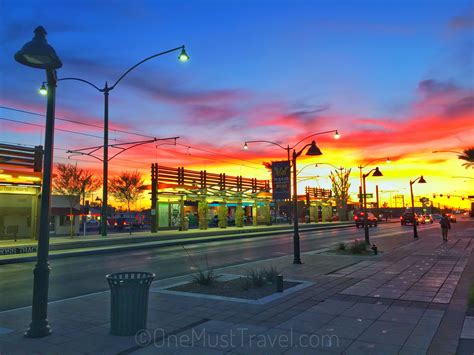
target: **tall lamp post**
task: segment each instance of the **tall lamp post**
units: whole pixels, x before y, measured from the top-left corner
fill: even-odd
[[[376,167],[368,172],[368,173],[362,175],[363,185],[363,195],[364,217],[364,224],[365,244],[370,245],[369,233],[369,229],[367,221],[367,216],[366,185],[366,178],[373,172],[372,176],[376,177],[380,177],[383,176],[378,167]]]
[[[24,65],[31,67],[45,70],[48,88],[44,152],[43,178],[41,190],[39,232],[37,255],[37,262],[34,268],[33,294],[32,305],[32,321],[24,336],[34,338],[43,337],[51,334],[51,330],[47,317],[49,279],[50,269],[48,260],[49,252],[49,225],[51,190],[53,162],[54,132],[55,107],[56,85],[57,81],[56,70],[62,67],[62,63],[55,51],[47,42],[46,37],[47,32],[41,25],[34,30],[34,38],[29,42],[24,45],[22,49],[17,52],[14,57],[16,61]]]
[[[360,195],[359,199],[360,205],[360,209],[362,209],[364,204],[364,200],[365,198],[366,197],[362,196],[363,176],[363,169],[370,165],[370,164],[378,161],[385,160],[386,163],[390,165],[391,161],[389,157],[386,158],[378,158],[370,160],[369,162],[364,165],[360,164],[358,167],[360,171],[360,180],[359,195]]]
[[[98,91],[104,94],[104,132],[103,155],[103,190],[101,214],[101,236],[107,236],[107,217],[108,195],[108,148],[109,147],[108,140],[109,108],[109,92],[112,91],[127,74],[140,65],[149,60],[163,55],[178,51],[180,51],[178,58],[181,62],[185,62],[189,60],[189,57],[185,49],[185,45],[178,47],[155,54],[144,59],[134,65],[125,71],[111,87],[106,81],[104,88],[100,88],[89,81],[79,78],[71,77],[58,79],[58,81],[63,81],[70,80],[82,82],[92,87]],[[43,96],[47,91],[43,84],[39,91]]]
[[[414,181],[410,180],[410,190],[411,198],[412,212],[413,232],[413,236],[416,240],[418,238],[417,227],[417,222],[415,218],[414,199],[413,188],[413,184],[417,182],[418,180],[418,183],[426,183],[426,181],[423,177],[421,174],[421,176],[413,180]]]
[[[267,143],[275,145],[287,151],[288,162],[290,159],[290,152],[292,149],[291,162],[292,168],[293,202],[293,209],[294,231],[293,235],[294,249],[294,257],[293,264],[302,264],[300,254],[300,245],[298,216],[297,193],[297,177],[296,162],[298,157],[309,147],[306,153],[309,156],[315,156],[322,155],[321,151],[317,146],[314,140],[309,144],[306,145],[297,152],[295,148],[305,140],[315,136],[330,133],[334,133],[334,138],[339,140],[340,136],[337,130],[331,130],[312,134],[302,139],[294,145],[285,147],[277,143],[269,141],[263,140],[246,141],[244,145],[244,149],[248,149],[248,143]]]

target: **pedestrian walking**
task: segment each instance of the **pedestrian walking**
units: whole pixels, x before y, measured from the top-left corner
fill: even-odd
[[[442,217],[439,222],[441,227],[443,241],[448,241],[448,230],[451,229],[451,225],[450,221],[448,217],[444,212],[442,215]]]

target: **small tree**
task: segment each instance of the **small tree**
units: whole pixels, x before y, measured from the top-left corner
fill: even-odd
[[[218,227],[221,228],[225,228],[227,227],[228,209],[228,208],[225,202],[223,202],[219,204],[218,213]]]
[[[208,228],[208,203],[204,196],[198,203],[198,208],[199,228],[203,230],[204,230]]]
[[[236,207],[235,218],[235,223],[236,227],[243,227],[244,223],[244,211],[241,200],[240,199]]]
[[[349,180],[351,169],[338,169],[331,172],[329,176],[331,180],[332,184],[332,190],[336,201],[337,207],[339,214],[339,220],[343,221],[347,221],[347,204],[349,197],[349,192],[350,184]]]
[[[131,205],[137,202],[143,193],[145,188],[144,182],[141,175],[138,171],[130,172],[124,171],[118,176],[114,177],[109,180],[109,190],[112,196],[118,201],[127,205],[128,214],[130,215]],[[131,234],[131,228],[130,231]]]
[[[92,172],[88,170],[82,170],[81,179],[80,177],[81,190],[82,205],[85,206],[85,201],[86,195],[96,191],[101,187],[102,183],[100,179],[96,178]]]
[[[64,164],[58,163],[56,166],[56,172],[57,174],[53,181],[53,191],[57,193],[66,197],[69,203],[70,211],[70,236],[73,237],[74,233],[74,222],[73,209],[79,202],[80,197],[82,190],[82,183],[81,179],[83,175],[83,171],[75,165],[69,164]]]

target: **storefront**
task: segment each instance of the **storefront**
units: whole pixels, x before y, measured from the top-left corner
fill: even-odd
[[[38,221],[38,211],[40,188],[39,186],[20,186],[3,182],[0,184],[0,240],[9,239],[24,239],[29,238],[34,239],[37,233]]]
[[[226,174],[217,174],[200,171],[185,170],[184,168],[171,168],[152,164],[152,205],[151,214],[159,228],[177,228],[184,229],[195,227],[202,229],[214,226],[220,227],[265,224],[270,224],[270,210],[271,198],[269,181],[237,176],[226,176]]]

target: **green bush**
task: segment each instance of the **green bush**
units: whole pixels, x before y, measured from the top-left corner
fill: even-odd
[[[192,276],[192,282],[200,285],[207,286],[212,286],[217,280],[220,276],[215,274],[214,270],[210,270],[202,271],[204,270],[199,270],[197,274],[193,275]]]
[[[352,244],[350,249],[352,254],[361,254],[365,252],[366,250],[366,245],[365,241],[361,241],[357,239],[356,239],[353,244]]]
[[[218,227],[221,228],[227,228],[228,208],[226,204],[227,203],[220,203],[218,210]]]
[[[205,200],[200,200],[198,203],[198,212],[199,224],[199,228],[204,230],[208,228],[208,202]]]
[[[249,290],[251,288],[252,284],[252,282],[250,278],[248,277],[243,277],[241,278],[240,279],[240,285],[242,290],[245,291]]]
[[[253,269],[249,271],[247,276],[251,281],[254,287],[261,287],[265,285],[266,281],[265,280],[265,274],[264,272],[260,270]]]
[[[276,277],[280,274],[280,271],[278,270],[273,266],[272,265],[269,269],[265,269],[263,270],[264,276],[267,281],[272,283],[276,281]]]
[[[243,207],[241,203],[239,203],[236,208],[235,217],[235,223],[236,227],[243,227],[244,225],[244,211]]]
[[[337,250],[341,251],[345,251],[346,249],[346,244],[342,242],[338,244]]]

